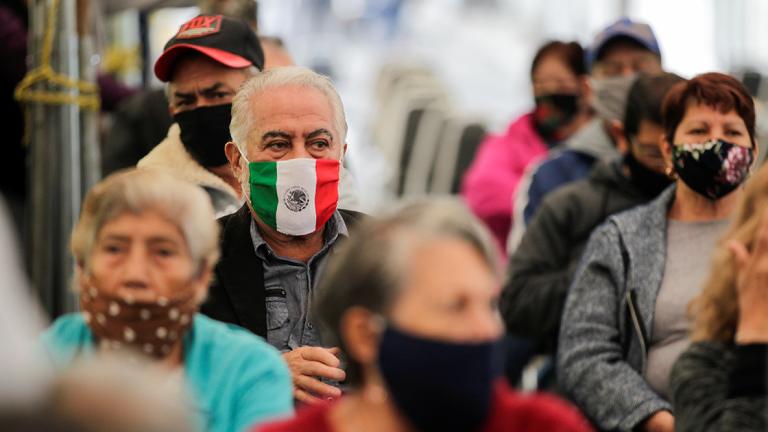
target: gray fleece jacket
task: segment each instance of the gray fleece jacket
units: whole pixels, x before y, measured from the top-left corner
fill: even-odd
[[[660,410],[671,410],[671,405],[652,390],[643,377],[656,299],[662,280],[666,254],[666,241],[667,211],[675,195],[675,187],[671,186],[650,203],[612,216],[593,232],[569,290],[561,323],[557,358],[557,374],[560,387],[595,423],[601,430],[631,430],[647,417]]]

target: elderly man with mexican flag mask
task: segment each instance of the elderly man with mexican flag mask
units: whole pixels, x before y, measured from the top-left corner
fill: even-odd
[[[232,141],[226,144],[225,151],[231,169],[240,182],[246,202],[236,213],[220,218],[222,258],[215,271],[215,279],[202,312],[216,319],[237,324],[263,337],[272,345],[281,351],[292,372],[295,398],[303,403],[340,396],[340,390],[331,384],[345,379],[336,347],[325,347],[309,313],[312,295],[327,258],[338,242],[349,235],[349,231],[363,215],[338,208],[340,167],[346,148],[346,122],[340,97],[328,78],[302,67],[285,67],[260,73],[245,83],[234,98],[230,128]]]

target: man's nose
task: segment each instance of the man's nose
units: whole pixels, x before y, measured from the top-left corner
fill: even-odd
[[[626,63],[622,65],[621,74],[622,77],[629,77],[639,73],[639,72],[635,66],[630,63]]]

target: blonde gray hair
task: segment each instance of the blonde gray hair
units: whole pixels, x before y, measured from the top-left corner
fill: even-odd
[[[331,80],[326,76],[317,73],[305,67],[290,66],[272,69],[262,72],[245,82],[241,87],[233,100],[232,115],[230,126],[230,133],[234,142],[245,155],[246,145],[254,128],[252,111],[253,99],[260,92],[273,88],[291,86],[297,86],[316,89],[323,93],[331,106],[334,116],[334,127],[342,143],[346,140],[347,126],[342,101]]]
[[[98,234],[105,224],[126,213],[139,214],[146,211],[155,211],[177,226],[183,234],[193,262],[201,269],[207,266],[213,267],[219,256],[218,238],[219,228],[215,220],[213,208],[209,198],[202,189],[159,170],[144,168],[120,171],[109,176],[93,187],[88,193],[84,201],[80,217],[73,231],[70,244],[71,250],[78,265],[86,271],[90,271],[90,259]]]

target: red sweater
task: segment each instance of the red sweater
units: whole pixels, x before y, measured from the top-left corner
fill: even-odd
[[[512,390],[506,384],[500,383],[496,388],[492,407],[488,422],[482,430],[486,432],[536,432],[540,431],[557,432],[584,432],[593,430],[583,416],[572,406],[555,396],[544,394],[523,395]],[[260,426],[254,431],[263,432],[334,432],[330,423],[329,415],[334,403],[328,403],[311,406],[307,406],[300,410],[295,418],[276,422]]]

